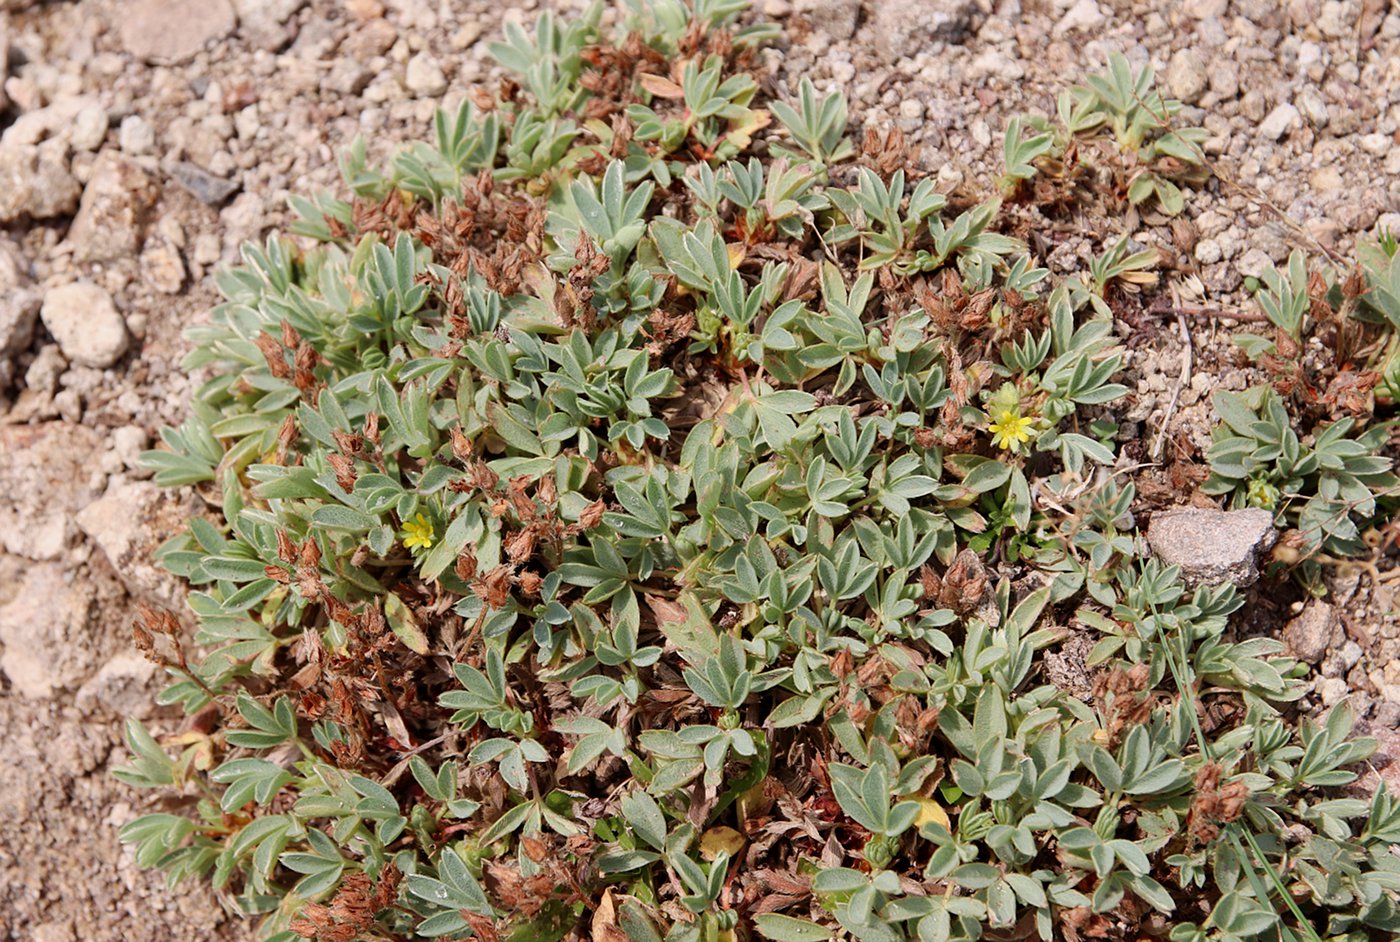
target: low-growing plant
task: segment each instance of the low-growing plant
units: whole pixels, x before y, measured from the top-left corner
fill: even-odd
[[[1155,257],[1116,239],[1087,270],[1054,280],[1008,232],[998,198],[956,212],[914,167],[850,171],[844,102],[804,82],[771,128],[749,62],[763,28],[735,32],[736,0],[635,0],[617,36],[603,35],[598,14],[509,32],[494,54],[521,77],[520,93],[439,116],[434,143],[410,147],[378,170],[353,146],[344,162],[351,198],[298,199],[300,244],[275,235],[218,280],[226,299],[191,336],[190,369],[206,373],[187,420],[146,457],[161,484],[196,485],[209,506],[158,553],[186,581],[200,658],[187,655],[178,617],[151,610],[136,627],[137,643],[171,675],[161,700],[191,717],[183,731],[160,739],[132,720],[124,781],[163,792],[166,804],[123,829],[141,864],[208,880],[271,941],[421,938],[671,940],[969,940],[992,937],[1379,938],[1398,931],[1400,809],[1383,788],[1370,802],[1338,796],[1375,743],[1350,739],[1347,709],[1294,729],[1282,711],[1302,694],[1301,669],[1273,639],[1235,637],[1228,619],[1244,602],[1232,586],[1185,589],[1179,572],[1146,557],[1131,515],[1134,487],[1116,482],[1114,407],[1126,396],[1108,286],[1150,288]],[[1275,409],[1262,399],[1229,426],[1248,441],[1239,488],[1261,475],[1283,493],[1329,500],[1382,472],[1342,427],[1275,482],[1254,434]],[[1161,148],[1162,137],[1125,97],[1116,81],[1069,99],[1076,133],[1109,126],[1125,145]],[[1093,636],[1090,695],[1050,682],[1042,654],[1079,631]]]
[[[1393,258],[1384,238],[1359,244],[1359,264],[1343,278],[1330,268],[1312,271],[1303,252],[1293,251],[1284,270],[1269,266],[1258,279],[1257,298],[1273,335],[1237,334],[1233,340],[1269,373],[1271,383],[1241,393],[1219,392],[1212,398],[1219,419],[1209,454],[1211,473],[1203,488],[1207,493],[1227,496],[1233,505],[1261,507],[1275,512],[1281,523],[1295,528],[1282,548],[1288,557],[1308,559],[1319,554],[1359,557],[1370,551],[1366,530],[1389,517],[1397,496],[1397,482],[1386,448],[1394,423],[1376,420],[1376,386],[1386,389],[1385,372],[1393,369],[1400,308],[1390,318]]]
[[[1151,207],[1170,217],[1181,213],[1186,202],[1182,187],[1199,185],[1209,176],[1201,146],[1208,135],[1202,127],[1174,127],[1173,120],[1184,107],[1180,101],[1163,97],[1155,86],[1154,72],[1149,65],[1135,71],[1122,54],[1110,55],[1108,69],[1061,93],[1057,100],[1056,123],[1038,115],[1020,115],[1008,123],[1003,146],[1005,169],[1001,187],[1014,195],[1028,190],[1039,173],[1049,180],[1071,184],[1087,170],[1105,169],[1114,176],[1113,192],[1121,193],[1130,205]]]
[[[1395,501],[1397,481],[1390,458],[1380,454],[1391,430],[1388,423],[1377,424],[1354,436],[1355,420],[1346,417],[1317,430],[1306,442],[1298,435],[1280,397],[1269,386],[1257,386],[1244,393],[1217,392],[1211,400],[1222,421],[1215,430],[1209,455],[1211,475],[1202,487],[1206,493],[1226,495],[1235,506],[1253,506],[1270,510],[1297,529],[1297,549],[1305,556],[1321,551],[1342,556],[1364,555],[1368,549],[1361,532]]]

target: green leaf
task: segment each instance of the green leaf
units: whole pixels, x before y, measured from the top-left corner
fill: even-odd
[[[428,640],[415,615],[403,602],[397,594],[389,593],[384,597],[384,609],[385,617],[393,633],[411,650],[421,655],[427,655],[429,651]]]
[[[623,816],[636,834],[657,850],[664,850],[667,833],[664,815],[655,800],[643,791],[632,791],[621,799],[621,808]]]
[[[763,913],[754,918],[755,927],[761,935],[776,942],[817,942],[833,937],[830,930],[810,921],[775,913]]]
[[[319,508],[312,513],[311,521],[314,525],[328,529],[347,530],[353,532],[362,532],[367,531],[379,523],[376,518],[362,512],[345,506],[328,505]]]

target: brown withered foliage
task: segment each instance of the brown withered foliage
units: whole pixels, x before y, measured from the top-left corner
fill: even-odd
[[[659,307],[653,310],[643,328],[644,332],[649,339],[646,349],[651,358],[659,358],[672,346],[686,340],[694,329],[696,322],[694,314],[687,312],[676,314],[670,313]]]
[[[307,903],[303,905],[299,916],[291,922],[290,928],[298,935],[316,942],[357,942],[362,939],[379,938],[375,924],[377,914],[393,905],[403,876],[392,863],[385,867],[377,882],[373,882],[368,875],[358,872],[345,875],[329,904]]]
[[[859,154],[860,162],[872,168],[883,177],[887,178],[902,168],[908,174],[919,175],[909,163],[909,146],[904,134],[896,127],[891,126],[884,134],[874,127],[867,127],[862,138]]]
[[[518,863],[504,860],[488,861],[484,868],[485,883],[507,909],[517,912],[527,919],[535,919],[551,902],[568,906],[581,901],[592,901],[594,895],[585,889],[592,879],[593,869],[589,859],[594,843],[586,834],[566,839],[546,834],[522,839],[522,848],[531,861],[541,868],[532,876],[524,876]]]
[[[969,614],[979,605],[989,588],[988,576],[979,556],[970,549],[964,549],[956,557],[941,578],[927,566],[921,570],[921,581],[925,597],[933,601],[936,607],[949,609],[961,615]]]
[[[435,260],[463,279],[471,272],[478,273],[490,288],[507,295],[521,292],[525,268],[543,258],[546,209],[541,201],[511,185],[499,187],[490,171],[484,171],[465,182],[456,199],[445,201],[439,212],[419,211],[414,222],[414,235],[433,250]],[[442,293],[450,336],[460,340],[470,334],[470,324],[463,315],[463,299],[458,282],[434,286]],[[426,274],[422,277],[431,283],[431,277]]]
[[[285,319],[281,324],[281,337],[276,337],[265,331],[253,339],[265,359],[270,373],[276,378],[293,384],[305,397],[309,397],[320,387],[315,372],[321,359],[311,344],[303,339]]]
[[[627,106],[637,100],[633,91],[641,74],[664,74],[667,69],[666,58],[644,43],[638,33],[628,35],[620,45],[601,43],[588,47],[582,54],[585,69],[579,84],[593,94],[585,105],[584,118],[608,119],[620,116]]]
[[[578,326],[586,330],[595,326],[595,316],[592,302],[594,295],[593,282],[608,270],[611,264],[609,258],[596,247],[591,238],[581,235],[574,252],[577,261],[555,292],[554,305],[561,322],[565,327]]]
[[[374,233],[391,246],[398,232],[410,230],[417,216],[417,201],[405,197],[401,192],[396,190],[388,194],[379,202],[357,196],[352,203],[352,226],[361,234]]]
[[[1196,775],[1194,783],[1195,792],[1186,818],[1188,843],[1199,845],[1208,844],[1218,837],[1222,826],[1238,819],[1243,812],[1250,793],[1248,786],[1240,779],[1221,785],[1223,770],[1217,762],[1207,761]]]
[[[1127,669],[1119,668],[1097,675],[1094,684],[1094,695],[1100,714],[1106,718],[1104,729],[1110,748],[1118,743],[1127,730],[1145,723],[1150,719],[1153,701],[1149,688],[1150,680],[1150,667],[1144,663],[1138,663]]]

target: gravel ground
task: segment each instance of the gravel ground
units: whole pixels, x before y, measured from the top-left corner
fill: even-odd
[[[373,155],[425,133],[434,108],[497,76],[484,51],[506,18],[530,19],[538,3],[409,0],[0,0],[0,128],[0,634],[0,729],[9,751],[0,769],[0,939],[50,942],[248,937],[200,886],[169,892],[116,844],[116,829],[148,806],[148,798],[112,782],[121,716],[147,716],[156,678],[127,648],[127,625],[137,600],[175,600],[179,589],[150,567],[145,555],[194,505],[159,493],[136,465],[161,423],[177,421],[191,381],[179,368],[183,329],[199,321],[215,299],[211,273],[285,218],[286,196],[335,186],[337,149],[363,133]],[[1184,224],[1115,223],[1169,254],[1168,279],[1180,300],[1229,312],[1246,307],[1240,283],[1296,246],[1344,254],[1379,222],[1400,231],[1400,4],[1383,0],[1185,0],[1179,3],[1065,0],[759,0],[761,12],[785,25],[788,39],[767,54],[768,92],[784,95],[800,75],[848,92],[854,125],[903,131],[942,189],[984,193],[1001,170],[1000,139],[1008,116],[1023,110],[1051,113],[1056,92],[1118,51],[1155,66],[1171,94],[1189,104],[1183,122],[1206,126],[1218,178],[1189,198]],[[1350,693],[1391,755],[1400,756],[1400,635],[1394,594],[1356,567],[1334,572],[1331,610],[1278,594],[1259,601],[1282,621],[1302,613],[1284,635],[1316,655],[1315,704],[1327,706]],[[1134,326],[1132,434],[1187,452],[1209,439],[1209,392],[1251,383],[1229,350],[1227,322]],[[1050,266],[1095,251],[1105,236],[1091,222],[1055,236]]]

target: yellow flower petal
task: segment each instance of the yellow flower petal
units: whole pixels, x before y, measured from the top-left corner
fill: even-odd
[[[744,836],[734,829],[726,826],[715,826],[706,831],[701,839],[700,847],[702,859],[712,861],[722,852],[728,852],[732,857],[740,852],[746,842]]]
[[[945,809],[934,799],[927,797],[912,798],[919,806],[920,810],[915,820],[916,827],[929,823],[936,823],[947,829],[951,830],[951,821]]]

